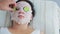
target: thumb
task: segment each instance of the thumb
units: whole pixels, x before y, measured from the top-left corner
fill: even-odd
[[[14,11],[12,8],[8,7],[7,10],[8,11]]]

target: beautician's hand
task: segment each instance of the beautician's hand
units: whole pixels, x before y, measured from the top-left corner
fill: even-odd
[[[8,6],[10,5],[8,4],[15,4],[17,3],[13,0],[1,0],[0,3],[0,10],[12,11],[14,10]]]

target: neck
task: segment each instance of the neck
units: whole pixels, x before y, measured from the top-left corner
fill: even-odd
[[[22,31],[27,29],[28,28],[28,24],[19,24],[15,22],[13,22],[13,29],[22,30]]]

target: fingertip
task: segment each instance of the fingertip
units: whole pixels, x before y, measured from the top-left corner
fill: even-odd
[[[13,9],[12,8],[8,8],[8,11],[13,12]]]

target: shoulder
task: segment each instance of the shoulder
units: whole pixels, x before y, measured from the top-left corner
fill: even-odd
[[[40,29],[35,29],[37,30],[35,30],[30,34],[40,34]]]
[[[9,33],[7,28],[2,27],[1,29],[0,27],[0,34],[8,34]]]
[[[6,28],[2,27],[0,29],[1,32],[6,30]]]

